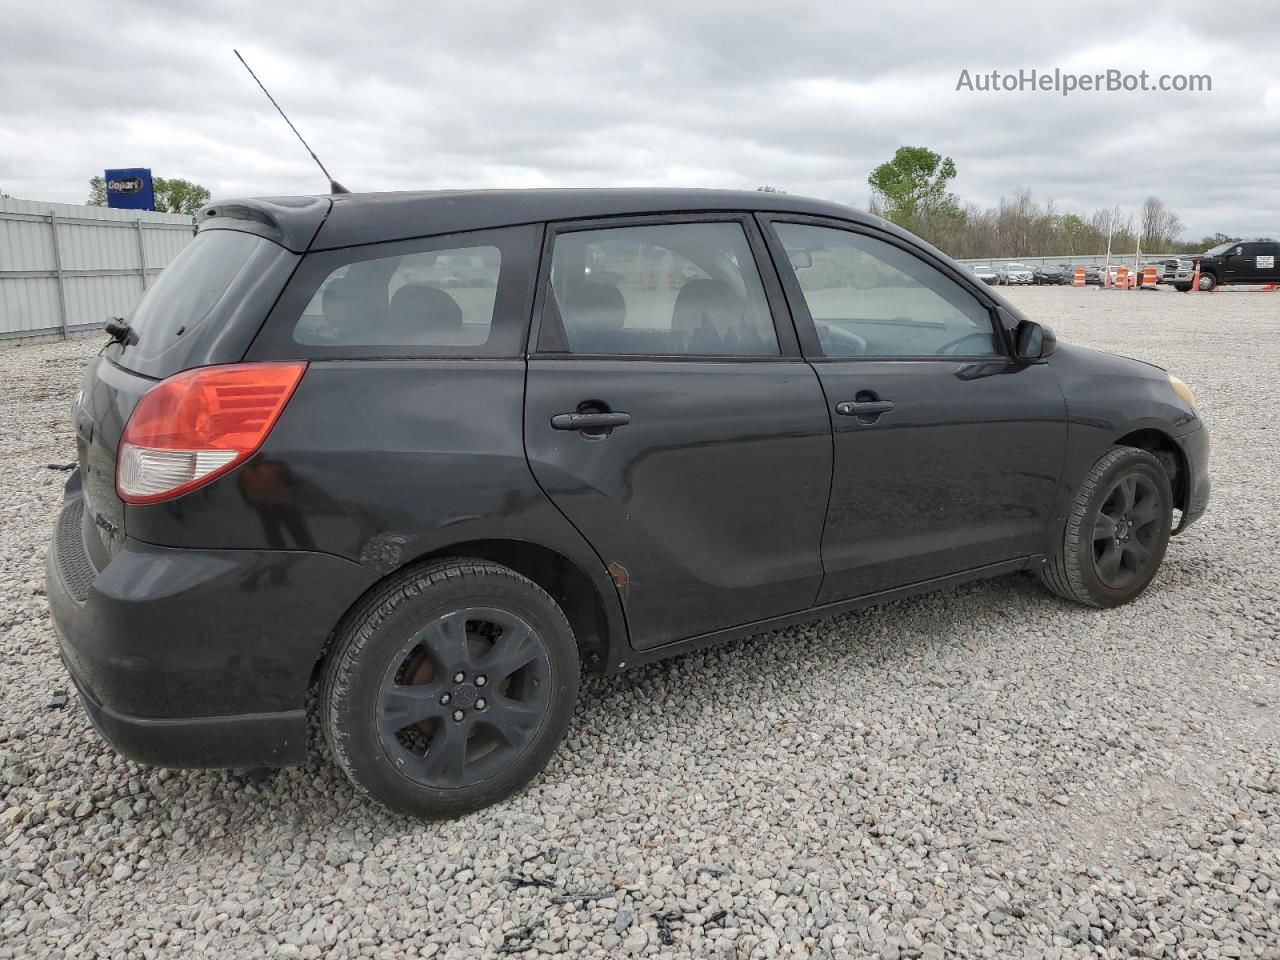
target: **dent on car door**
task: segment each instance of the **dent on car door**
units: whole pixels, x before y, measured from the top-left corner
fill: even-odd
[[[834,423],[834,479],[823,542],[825,577],[820,603],[859,596],[1043,553],[1066,445],[1065,401],[1049,365],[1017,363],[1008,357],[1006,339],[984,298],[901,239],[830,222],[792,222],[770,217],[769,239],[804,350],[822,381]]]
[[[800,356],[788,323],[774,325],[773,308],[782,303],[775,279],[760,276],[750,240],[760,241],[747,217],[660,222],[630,221],[566,225],[552,231],[550,256],[544,255],[543,302],[538,348],[529,359],[525,419],[526,445],[531,468],[545,492],[592,544],[619,584],[634,647],[650,648],[811,607],[821,583],[821,534],[831,475],[830,426],[818,378]]]

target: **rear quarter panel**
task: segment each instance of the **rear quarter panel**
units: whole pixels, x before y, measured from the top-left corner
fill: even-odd
[[[206,486],[169,502],[128,507],[129,535],[155,544],[204,548],[295,549],[321,552],[353,560],[381,577],[422,556],[465,541],[486,539],[523,540],[553,549],[575,562],[595,583],[607,608],[617,604],[616,590],[597,555],[537,486],[525,457],[523,434],[524,360],[357,360],[313,362],[261,450],[240,467]]]

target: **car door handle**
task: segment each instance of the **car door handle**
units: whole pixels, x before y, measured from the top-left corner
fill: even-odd
[[[873,417],[892,411],[894,407],[894,403],[890,401],[880,400],[872,401],[848,401],[838,403],[835,408],[837,414],[842,416]]]
[[[550,423],[553,428],[558,430],[577,431],[596,429],[607,429],[626,425],[631,422],[630,414],[623,412],[600,412],[598,413],[564,413],[552,416]]]

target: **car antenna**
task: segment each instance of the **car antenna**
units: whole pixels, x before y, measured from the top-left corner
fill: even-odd
[[[253,78],[272,104],[277,110],[329,181],[331,194],[346,194],[351,193],[348,189],[333,178],[314,152],[310,147],[256,74],[237,50],[233,48],[233,52]]]

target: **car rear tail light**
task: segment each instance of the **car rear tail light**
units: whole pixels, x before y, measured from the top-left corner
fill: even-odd
[[[130,417],[120,443],[116,475],[117,492],[124,502],[139,504],[171,499],[214,479],[244,461],[260,447],[286,405],[307,367],[305,362],[252,363],[191,369],[158,383],[144,394]]]

